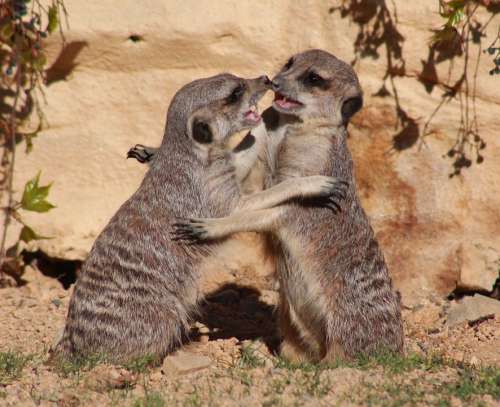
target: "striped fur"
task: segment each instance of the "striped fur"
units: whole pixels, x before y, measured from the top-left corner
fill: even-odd
[[[356,75],[351,67],[324,51],[314,50],[293,56],[293,66],[284,69],[273,79],[278,91],[295,98],[306,105],[295,115],[301,120],[276,127],[286,133],[276,152],[269,155],[276,157],[274,166],[269,172],[268,187],[292,178],[313,175],[326,175],[349,181],[347,196],[340,204],[342,210],[337,213],[321,208],[296,203],[289,205],[279,227],[275,232],[278,257],[278,271],[282,301],[280,305],[281,325],[284,336],[282,352],[285,357],[297,360],[322,360],[326,361],[384,350],[402,351],[404,339],[401,317],[399,293],[395,291],[382,253],[357,195],[352,158],[347,143],[346,118],[343,103],[350,98],[361,97],[361,92]],[[328,81],[323,89],[309,88],[299,79],[313,69]]]
[[[240,193],[233,162],[234,156],[223,147],[228,136],[251,126],[243,120],[243,115],[263,94],[267,88],[267,77],[247,80],[223,73],[214,77],[195,81],[183,87],[174,97],[169,107],[164,138],[139,189],[120,208],[96,240],[80,273],[71,299],[64,334],[54,350],[54,356],[84,356],[99,354],[115,361],[122,361],[147,355],[160,359],[181,343],[191,318],[196,311],[199,298],[197,283],[201,264],[206,257],[215,254],[219,244],[209,243],[193,246],[173,242],[171,238],[171,224],[175,219],[192,216],[225,216],[238,203]],[[210,145],[200,145],[193,140],[189,125],[192,115],[209,114],[215,139]],[[236,86],[243,83],[246,91],[237,103],[229,104],[227,99]]]
[[[328,361],[386,350],[402,352],[404,340],[399,292],[395,291],[382,253],[357,195],[352,158],[348,148],[346,127],[349,119],[362,105],[362,95],[358,80],[352,68],[332,55],[320,50],[312,50],[293,56],[272,82],[277,96],[273,106],[280,114],[270,111],[264,115],[270,136],[266,187],[271,188],[285,182],[297,182],[301,178],[311,176],[328,176],[349,182],[347,194],[336,213],[310,200],[294,201],[266,210],[249,210],[219,219],[195,219],[185,223],[198,231],[203,229],[202,239],[220,238],[231,233],[248,231],[269,232],[277,259],[280,288],[280,323],[283,336],[282,355],[294,361]],[[290,104],[289,99],[299,103]]]

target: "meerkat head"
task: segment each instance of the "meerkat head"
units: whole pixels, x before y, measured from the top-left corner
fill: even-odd
[[[180,138],[184,141],[193,142],[197,145],[206,146],[215,143],[223,143],[235,133],[255,127],[262,121],[257,109],[257,103],[271,86],[271,82],[267,76],[263,76],[253,79],[245,79],[229,74],[222,74],[213,77],[197,80],[183,87],[175,96],[171,103],[167,117],[167,127],[164,142],[170,143],[172,137]]]
[[[362,106],[362,93],[357,76],[351,66],[325,51],[319,50],[310,50],[292,56],[277,75],[272,79],[275,98],[273,102],[273,108],[281,113],[293,115],[303,120],[318,118],[327,118],[337,124],[346,126],[349,120]]]

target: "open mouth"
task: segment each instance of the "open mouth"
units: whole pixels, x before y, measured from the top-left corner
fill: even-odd
[[[284,95],[276,91],[275,96],[273,103],[278,107],[284,110],[290,110],[301,107],[304,105],[300,102]]]
[[[256,124],[260,122],[261,121],[261,117],[255,105],[252,105],[248,111],[244,113],[244,117],[246,121],[252,124]]]

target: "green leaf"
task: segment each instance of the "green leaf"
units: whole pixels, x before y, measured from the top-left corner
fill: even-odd
[[[444,44],[452,44],[458,37],[459,39],[459,34],[456,28],[446,25],[443,28],[435,32],[434,33],[431,39],[431,44],[441,43]]]
[[[28,243],[33,240],[37,240],[50,239],[50,237],[43,236],[39,235],[30,227],[26,225],[24,225],[21,231],[19,238],[19,240]]]
[[[459,9],[452,14],[452,15],[449,20],[450,24],[454,26],[458,25],[463,18],[464,16],[463,10]]]
[[[463,9],[465,5],[466,1],[467,0],[452,0],[445,4],[448,6],[454,9]]]
[[[13,33],[14,33],[12,24],[11,24],[9,20],[5,25],[0,28],[0,35],[3,39],[8,40],[9,40]]]
[[[26,154],[32,153],[31,152],[33,148],[33,143],[32,139],[36,137],[38,135],[34,134],[35,135],[30,134],[26,134],[24,137],[26,144],[26,150],[25,148]]]
[[[33,145],[33,138],[36,138],[43,127],[42,121],[43,117],[41,117],[39,123],[37,127],[34,131],[27,133],[18,133],[25,142],[26,144],[26,153],[28,154],[32,151]]]
[[[31,209],[24,208],[24,209],[33,211],[41,213],[43,213],[47,212],[52,209],[56,207],[56,206],[47,201],[41,201],[37,202],[31,206]]]
[[[57,28],[58,24],[58,10],[56,5],[53,5],[49,7],[48,14],[48,19],[49,19],[47,27],[47,31],[50,33],[54,32]]]
[[[42,52],[40,52],[38,56],[33,61],[33,65],[36,70],[41,71],[42,71],[47,61],[47,59],[44,53]]]
[[[39,172],[35,178],[31,180],[26,183],[21,202],[21,207],[26,210],[30,211],[39,212],[46,212],[55,207],[54,205],[49,202],[45,199],[48,195],[52,184],[49,184],[45,186],[39,186],[39,180],[41,172]]]

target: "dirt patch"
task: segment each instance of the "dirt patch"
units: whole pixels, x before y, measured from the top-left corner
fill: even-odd
[[[59,282],[30,268],[25,275],[26,284],[18,288],[4,288],[0,293],[0,406],[171,406],[237,406],[406,405],[498,405],[500,398],[500,321],[498,317],[485,319],[472,324],[465,322],[451,328],[446,325],[446,312],[449,302],[445,300],[430,301],[404,311],[408,357],[402,358],[387,355],[335,366],[291,365],[274,354],[278,341],[273,310],[278,296],[270,285],[257,280],[253,286],[248,276],[244,287],[235,283],[223,284],[207,298],[203,316],[193,325],[192,342],[182,349],[185,355],[211,358],[210,364],[190,373],[183,374],[168,368],[169,364],[151,368],[145,362],[122,367],[93,363],[57,368],[45,364],[48,350],[63,326],[71,291],[65,290]]]

